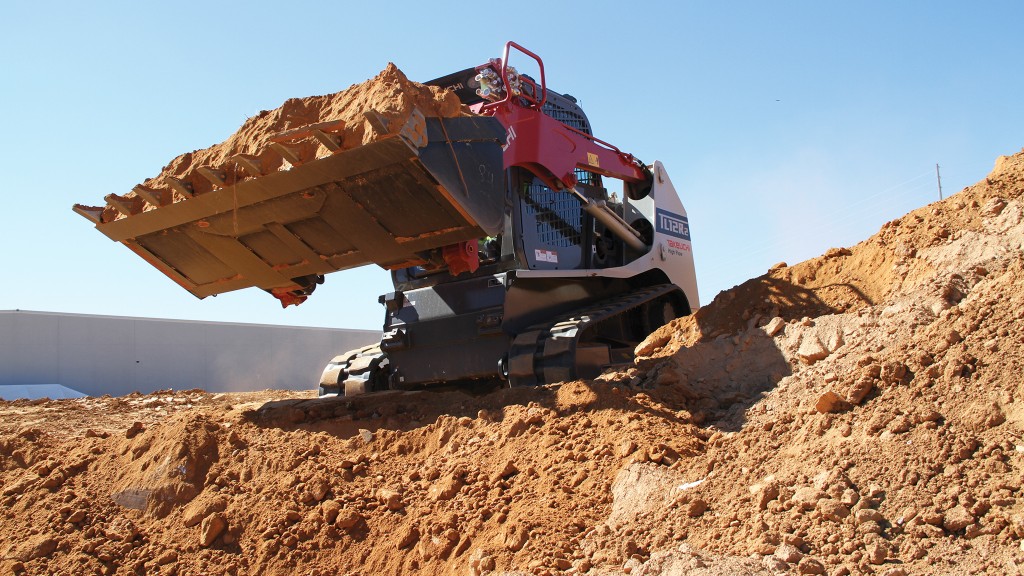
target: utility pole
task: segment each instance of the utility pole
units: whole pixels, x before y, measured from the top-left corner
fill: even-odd
[[[939,164],[936,164],[936,172],[938,187],[939,200],[941,201],[943,198],[941,179]]]

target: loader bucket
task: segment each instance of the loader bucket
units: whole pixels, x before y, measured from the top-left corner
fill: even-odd
[[[502,151],[506,133],[497,120],[487,117],[426,118],[416,110],[402,128],[374,142],[208,191],[187,199],[144,210],[116,205],[109,195],[107,203],[125,215],[107,222],[99,215],[104,209],[75,205],[75,211],[91,219],[99,230],[114,241],[120,241],[199,298],[253,286],[278,294],[306,286],[304,279],[372,263],[390,269],[422,262],[418,253],[500,232],[503,224],[504,186]],[[160,200],[138,186],[136,191],[151,204]]]

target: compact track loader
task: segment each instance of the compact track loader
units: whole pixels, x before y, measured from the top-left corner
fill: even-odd
[[[166,177],[161,185],[136,186],[131,195],[107,195],[105,207],[74,206],[109,238],[123,243],[199,298],[255,285],[273,294],[285,306],[303,302],[328,273],[373,263],[392,271],[394,290],[378,299],[386,311],[381,342],[331,359],[319,382],[320,395],[354,394],[443,383],[504,380],[514,385],[532,385],[595,377],[608,366],[631,361],[634,347],[649,333],[674,318],[692,313],[699,306],[687,214],[662,163],[648,164],[593,136],[589,122],[574,98],[547,89],[542,59],[511,41],[500,58],[426,83],[456,92],[465,111],[445,118],[414,107],[388,120],[372,109],[362,116],[377,136],[354,144],[343,141],[341,120],[317,122],[267,136],[267,147],[257,155],[238,154],[221,166],[197,166],[186,178]],[[536,62],[539,80],[518,73],[508,60],[511,50]],[[622,182],[619,191],[608,189],[613,179]]]

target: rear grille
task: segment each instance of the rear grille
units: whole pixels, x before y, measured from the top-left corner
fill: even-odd
[[[556,247],[567,247],[576,246],[581,243],[582,225],[580,202],[576,197],[565,192],[556,192],[541,184],[535,183],[527,186],[525,205],[527,213],[535,217],[537,237],[541,244]]]

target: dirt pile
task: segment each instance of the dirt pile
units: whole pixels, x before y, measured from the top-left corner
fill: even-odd
[[[649,338],[635,367],[590,381],[477,395],[466,392],[387,393],[348,400],[317,400],[280,391],[214,396],[195,391],[126,397],[0,404],[0,566],[9,573],[142,574],[625,574],[1024,574],[1024,383],[1024,338],[1016,326],[1024,317],[1024,152],[998,161],[996,170],[977,185],[891,222],[869,240],[793,266],[782,265],[721,295],[692,317],[677,321]]]
[[[274,110],[265,110],[250,118],[228,139],[210,147],[180,155],[163,168],[158,176],[145,181],[142,185],[149,195],[166,203],[187,200],[187,195],[208,193],[214,186],[225,187],[245,179],[289,169],[294,163],[303,162],[372,142],[398,132],[417,109],[423,116],[454,117],[465,113],[456,93],[410,81],[394,64],[390,63],[376,77],[333,94],[290,99]],[[152,203],[145,203],[135,190],[125,195],[113,195],[119,204],[135,212],[156,209]],[[126,217],[119,211],[108,205],[101,218],[105,222]],[[313,128],[322,132],[319,139],[312,132]]]

